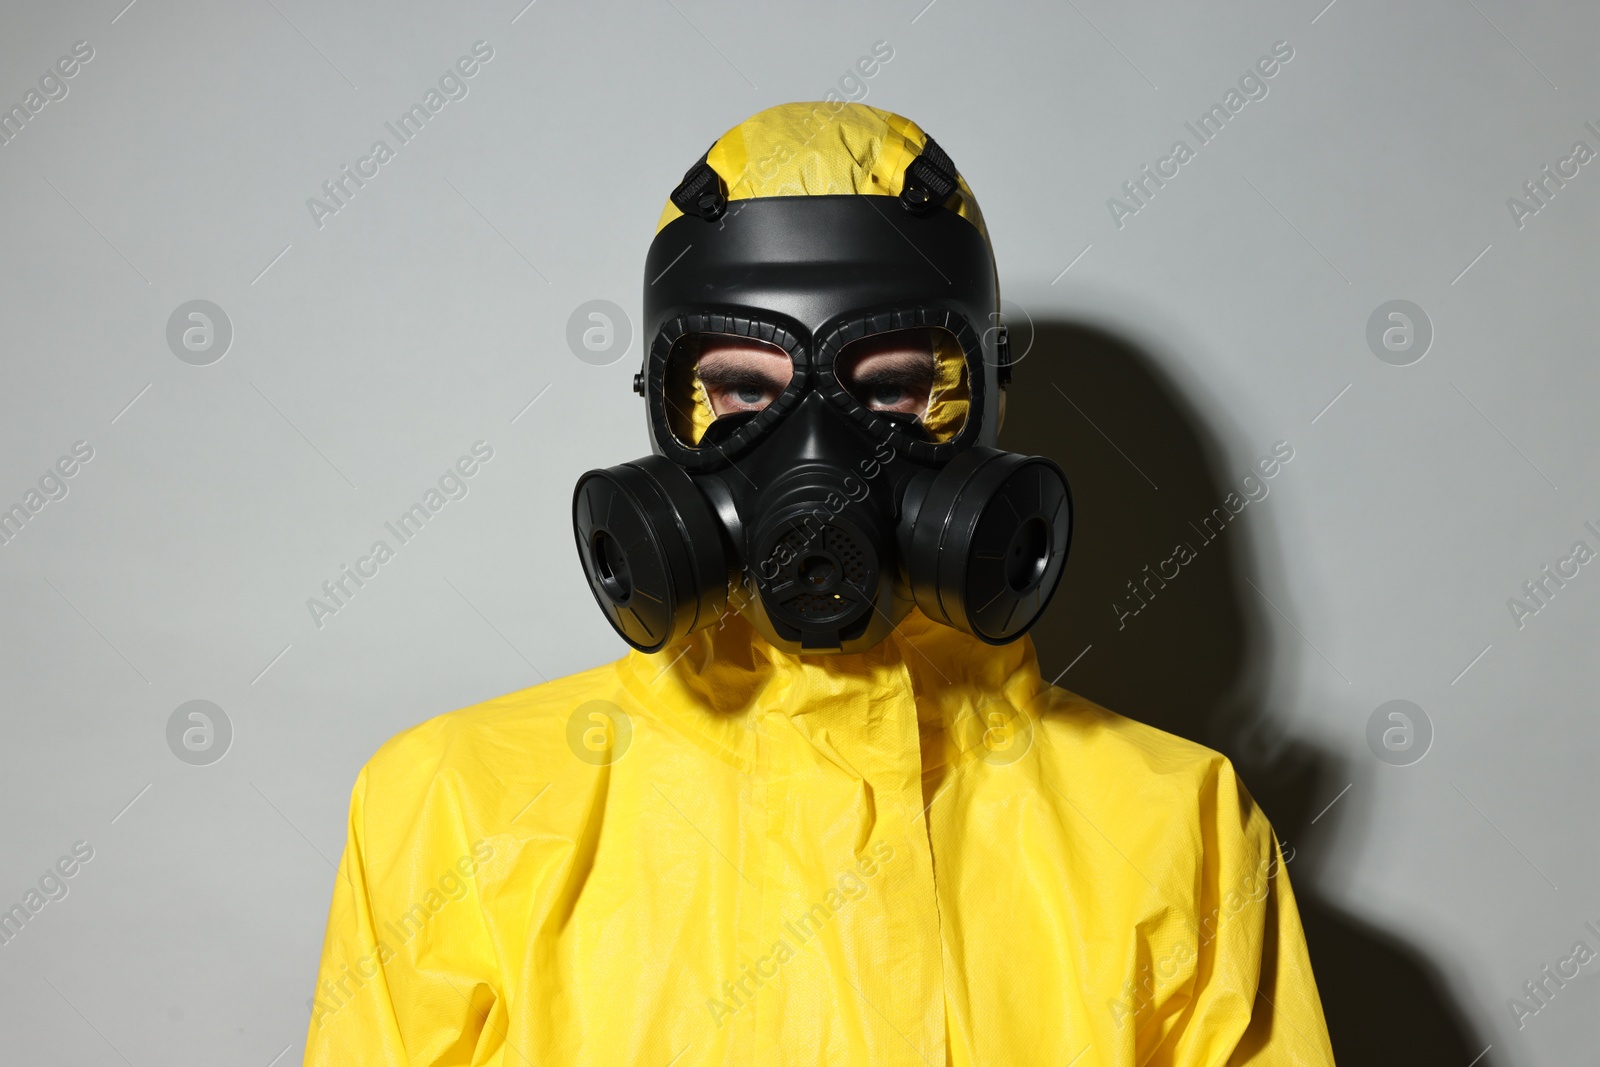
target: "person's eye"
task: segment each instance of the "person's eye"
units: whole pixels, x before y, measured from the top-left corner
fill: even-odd
[[[883,383],[871,387],[868,392],[868,401],[870,405],[889,407],[901,404],[906,400],[907,396],[906,390],[900,385],[891,383]]]
[[[737,398],[741,403],[750,404],[756,404],[765,399],[766,391],[763,387],[753,384],[743,384],[736,387],[734,391]]]

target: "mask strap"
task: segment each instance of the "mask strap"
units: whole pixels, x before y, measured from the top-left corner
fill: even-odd
[[[949,157],[930,136],[918,157],[907,166],[900,201],[903,207],[914,214],[920,214],[947,201],[958,187],[957,171]]]
[[[716,221],[725,213],[728,201],[728,190],[722,178],[707,162],[710,149],[686,173],[683,180],[670,195],[671,202],[686,215],[692,215],[708,221]]]

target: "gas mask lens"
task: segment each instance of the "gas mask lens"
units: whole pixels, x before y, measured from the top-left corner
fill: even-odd
[[[903,431],[910,430],[938,444],[956,437],[965,425],[970,403],[970,382],[966,355],[955,335],[941,327],[917,327],[872,334],[848,343],[834,359],[835,374],[842,388],[857,404]]]
[[[761,412],[788,388],[795,372],[790,354],[781,347],[752,337],[731,334],[695,333],[678,338],[668,356],[665,368],[665,399],[669,426],[675,438],[686,447],[710,446]]]

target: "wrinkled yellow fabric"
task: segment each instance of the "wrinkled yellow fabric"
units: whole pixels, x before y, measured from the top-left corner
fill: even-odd
[[[1268,822],[1219,753],[1121,717],[1041,679],[1029,640],[995,648],[913,613],[891,637],[862,655],[796,658],[770,648],[738,615],[651,656],[641,654],[438,717],[392,738],[361,771],[352,795],[347,843],[336,880],[304,1062],[321,1067],[368,1065],[954,1065],[1327,1065],[1333,1062],[1283,855]]]
[[[928,137],[913,120],[859,103],[816,101],[778,105],[755,114],[721,136],[710,149],[706,161],[727,184],[729,201],[769,196],[858,194],[898,196],[903,189],[906,166],[921,152]],[[958,188],[951,207],[988,237],[980,209],[964,178],[958,176]],[[658,221],[657,232],[683,214],[669,199]]]
[[[935,373],[927,407],[922,419],[923,425],[935,441],[943,442],[953,439],[964,426],[970,406],[970,394],[966,357],[955,337],[944,330],[933,330],[934,360]]]
[[[668,361],[664,385],[670,425],[675,435],[686,444],[698,445],[704,434],[716,417],[708,393],[698,372],[699,340],[691,336],[679,340],[678,345],[684,346],[683,350]]]
[[[716,417],[713,411],[708,393],[696,369],[693,379],[691,411],[692,415],[691,437],[689,443],[698,445],[707,430]]]

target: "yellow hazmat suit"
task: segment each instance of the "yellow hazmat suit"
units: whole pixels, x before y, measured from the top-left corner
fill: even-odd
[[[995,648],[913,612],[888,639],[859,655],[795,657],[772,648],[736,613],[654,655],[641,654],[436,718],[391,739],[357,777],[312,1010],[305,1062],[320,1067],[367,1065],[856,1065],[869,1066],[1331,1065],[1332,1055],[1282,852],[1269,824],[1220,754],[1119,716],[1041,679],[1030,639]],[[859,156],[880,155],[890,133],[920,145],[921,132],[905,120],[852,104],[838,116]]]

